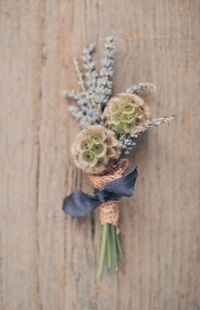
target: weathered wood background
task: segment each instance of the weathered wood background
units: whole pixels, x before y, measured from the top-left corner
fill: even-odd
[[[0,124],[1,144],[0,170],[1,176],[0,191],[1,203],[0,226],[0,310],[90,310],[94,309],[133,310],[200,310],[200,210],[199,206],[200,156],[200,124],[199,120],[200,110],[199,96],[200,82],[200,0],[109,0],[75,0],[0,0]],[[118,274],[104,276],[100,282],[95,280],[100,238],[100,226],[97,213],[81,221],[72,220],[61,211],[63,197],[75,189],[92,190],[88,178],[73,166],[69,151],[74,136],[78,130],[78,125],[67,112],[67,103],[60,95],[63,89],[76,87],[77,83],[72,64],[73,57],[79,55],[85,45],[95,40],[98,48],[97,61],[99,61],[104,39],[108,35],[113,35],[117,49],[115,72],[115,92],[119,92],[134,83],[149,80],[158,86],[158,94],[151,106],[155,116],[176,114],[176,120],[169,126],[151,130],[139,142],[132,160],[132,166],[138,165],[139,175],[136,194],[131,200],[124,199],[121,210],[121,228],[126,260]]]

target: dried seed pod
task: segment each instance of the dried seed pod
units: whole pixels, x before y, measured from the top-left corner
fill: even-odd
[[[126,133],[134,136],[134,133],[137,129],[137,127],[142,125],[146,121],[151,118],[148,105],[144,101],[142,98],[134,94],[129,94],[123,93],[114,97],[108,102],[107,106],[104,111],[103,117],[110,128],[118,134],[120,135]]]
[[[105,127],[98,125],[94,125],[82,130],[78,135],[75,140],[72,146],[72,155],[75,165],[80,168],[87,173],[92,174],[100,174],[107,170],[120,156],[121,152],[121,144],[115,137],[115,133],[111,130],[105,128]]]

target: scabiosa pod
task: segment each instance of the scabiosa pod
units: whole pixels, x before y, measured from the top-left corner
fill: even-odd
[[[112,130],[107,129],[100,125],[94,125],[82,130],[77,136],[73,144],[71,149],[74,162],[76,166],[84,171],[89,174],[99,174],[104,172],[112,166],[117,159],[119,159],[121,152],[121,143],[116,139],[115,134]]]
[[[108,102],[107,106],[104,111],[103,116],[108,127],[115,131],[118,135],[127,134],[134,135],[134,133],[137,129],[137,127],[141,125],[147,121],[151,117],[148,105],[144,101],[142,98],[135,94],[131,95],[131,94],[122,93],[114,97]]]

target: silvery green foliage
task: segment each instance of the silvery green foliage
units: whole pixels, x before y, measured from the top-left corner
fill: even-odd
[[[79,80],[79,84],[81,87],[81,91],[64,91],[63,94],[64,97],[70,97],[74,99],[78,104],[78,106],[70,106],[69,109],[70,113],[78,120],[82,128],[87,127],[94,124],[98,124],[102,123],[101,114],[106,104],[109,100],[112,94],[112,88],[113,84],[112,79],[113,74],[114,50],[113,37],[106,37],[104,45],[104,53],[102,61],[102,67],[97,71],[96,66],[92,59],[92,55],[96,49],[95,44],[91,44],[83,50],[83,53],[81,57],[83,64],[84,73],[82,73],[79,67],[77,60],[74,60],[75,69]]]
[[[131,94],[144,95],[148,95],[152,93],[156,90],[156,86],[150,83],[146,82],[142,83],[140,83],[132,86],[127,89],[126,92]]]
[[[150,128],[155,127],[157,127],[162,124],[166,124],[173,120],[174,118],[174,116],[170,116],[172,117],[167,117],[151,119],[146,121],[145,123],[140,126],[137,127],[137,132],[136,130],[133,136],[132,136],[128,134],[124,134],[120,135],[119,140],[121,141],[122,145],[122,149],[125,155],[128,155],[136,144],[134,140],[134,139],[138,138],[139,135],[144,132]]]
[[[157,127],[162,124],[166,124],[173,120],[174,118],[174,116],[170,116],[172,117],[166,117],[151,119],[147,121],[143,124],[140,126],[138,126],[137,131],[136,130],[133,136],[135,138],[137,138],[140,134],[144,132],[150,128],[155,127]]]

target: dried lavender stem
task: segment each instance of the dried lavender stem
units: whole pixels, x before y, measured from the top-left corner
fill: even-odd
[[[93,101],[92,103],[89,97],[86,89],[85,86],[81,71],[79,67],[79,63],[78,63],[77,59],[74,59],[74,64],[76,73],[78,77],[79,83],[80,86],[85,95],[85,97],[86,97],[88,101],[90,106],[94,106],[94,105]]]
[[[78,76],[79,84],[81,87],[82,91],[86,94],[87,94],[83,79],[82,74],[80,70],[79,65],[77,59],[74,59],[74,65],[77,76]]]

